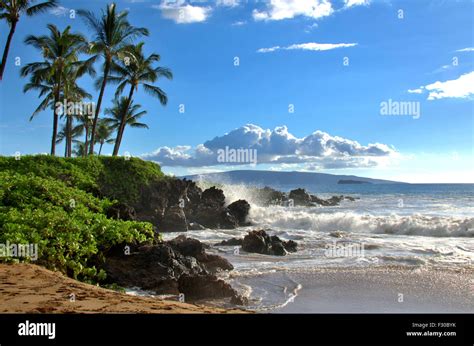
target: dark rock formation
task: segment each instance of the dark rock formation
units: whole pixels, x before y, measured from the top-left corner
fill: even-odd
[[[178,206],[171,206],[165,210],[163,218],[161,223],[159,226],[159,231],[164,232],[183,232],[188,230],[187,220],[183,209]]]
[[[131,221],[136,220],[136,212],[134,208],[123,203],[116,203],[107,209],[106,214],[108,218],[118,219],[127,221]]]
[[[135,206],[137,219],[153,223],[157,228],[158,232],[182,232],[191,229],[218,228],[231,229],[245,224],[245,220],[251,207],[246,201],[242,200],[232,203],[229,207],[225,207],[225,196],[222,190],[214,187],[202,191],[193,181],[170,178],[149,185],[141,187],[140,200]]]
[[[267,186],[263,187],[265,188],[257,189],[256,193],[257,197],[256,197],[259,202],[259,204],[266,206],[271,205],[281,205],[284,200],[285,202],[288,198],[285,193],[282,192],[274,189]]]
[[[305,189],[300,188],[292,190],[288,193],[281,192],[268,187],[261,189],[257,189],[257,203],[264,206],[276,205],[285,206],[335,206],[339,204],[344,198],[353,202],[356,198],[348,196],[333,196],[328,199],[322,199],[314,195],[309,194]]]
[[[297,206],[311,206],[315,205],[312,202],[311,195],[304,189],[299,188],[294,190],[290,191],[289,195],[289,199],[293,200],[294,205]]]
[[[125,287],[139,287],[146,290],[151,290],[158,294],[175,294],[184,293],[186,301],[201,299],[230,297],[235,302],[245,302],[231,286],[214,275],[218,270],[233,270],[232,266],[225,258],[215,255],[205,253],[206,245],[195,239],[180,236],[170,241],[154,245],[147,245],[136,247],[127,255],[122,252],[115,252],[107,257],[104,267],[108,275],[108,280]]]
[[[224,240],[221,242],[214,245],[218,246],[241,246],[243,242],[243,239],[232,238],[228,240]]]
[[[243,225],[246,223],[246,219],[249,213],[250,209],[250,205],[247,201],[243,200],[239,200],[232,203],[227,207],[231,215],[235,217],[235,218],[239,224],[239,225]]]
[[[242,239],[233,238],[226,241],[225,240],[215,245],[218,246],[236,246],[241,245],[243,250],[248,252],[279,256],[283,256],[290,252],[297,252],[297,243],[291,240],[287,241],[284,241],[277,236],[270,236],[263,230],[255,230],[250,232]]]

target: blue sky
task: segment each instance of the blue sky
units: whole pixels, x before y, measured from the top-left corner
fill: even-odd
[[[474,182],[473,121],[474,72],[473,1],[317,0],[231,1],[207,2],[125,0],[117,2],[119,9],[128,9],[130,22],[135,25],[147,27],[152,34],[144,40],[147,53],[156,52],[162,56],[161,65],[172,69],[175,79],[158,83],[169,95],[169,103],[165,108],[141,90],[134,99],[149,112],[143,119],[149,126],[149,130],[127,128],[120,151],[162,162],[165,171],[176,175],[233,169],[303,170],[391,179],[412,182]],[[90,33],[79,17],[70,18],[71,10],[85,7],[99,13],[106,1],[63,1],[59,10],[32,18],[22,17],[14,37],[4,78],[1,83],[0,154],[7,155],[49,152],[52,123],[51,111],[41,113],[30,123],[28,118],[39,103],[35,93],[22,94],[25,79],[20,78],[19,71],[23,64],[42,59],[34,49],[23,44],[26,35],[46,33],[46,23],[54,23],[62,29],[67,25],[91,38]],[[259,160],[256,166],[216,162],[216,150],[225,147],[257,149]],[[419,113],[381,114],[382,102],[404,103],[419,107]],[[85,77],[79,83],[97,98],[91,80]],[[0,23],[0,45],[3,49],[8,28],[5,23]],[[115,90],[111,87],[106,89],[105,106],[109,106]],[[21,58],[21,66],[15,66],[14,58]],[[113,151],[109,145],[103,150],[107,155]]]

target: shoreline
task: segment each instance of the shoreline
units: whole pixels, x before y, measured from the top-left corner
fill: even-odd
[[[392,266],[384,267],[349,268],[323,268],[316,270],[286,274],[293,280],[303,286],[293,301],[281,308],[271,311],[275,313],[472,313],[474,309],[474,293],[471,286],[474,281],[474,270],[468,268],[455,270],[425,267],[412,268]]]
[[[8,264],[0,263],[0,313],[131,313],[164,313],[168,314],[213,313],[219,314],[234,313],[252,313],[241,309],[231,309],[221,308],[139,296],[135,296],[88,284],[67,277],[58,272],[54,272],[38,265],[22,263]]]

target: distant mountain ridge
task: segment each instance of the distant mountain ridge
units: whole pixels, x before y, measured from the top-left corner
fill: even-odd
[[[324,173],[302,172],[293,171],[289,172],[250,170],[236,170],[224,172],[210,173],[184,176],[181,178],[186,178],[192,180],[203,180],[216,183],[237,184],[262,185],[273,186],[296,185],[304,186],[316,184],[325,184],[323,185],[337,184],[341,180],[351,181],[353,183],[390,184],[399,184],[404,182],[368,178],[351,175],[337,175]]]

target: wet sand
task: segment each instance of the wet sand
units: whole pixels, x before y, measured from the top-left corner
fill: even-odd
[[[303,285],[294,300],[283,307],[272,311],[283,313],[456,313],[474,313],[474,268],[469,268],[452,270],[440,269],[412,269],[400,267],[371,267],[351,269],[324,269],[303,273],[288,273],[289,278]]]

